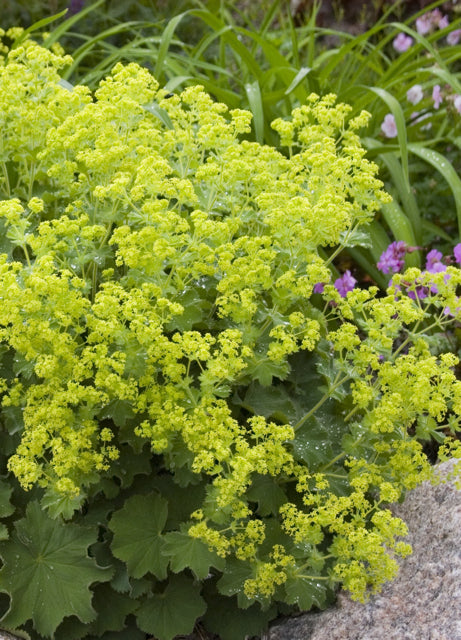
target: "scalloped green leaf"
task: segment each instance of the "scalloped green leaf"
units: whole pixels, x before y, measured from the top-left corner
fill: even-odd
[[[109,527],[114,534],[111,550],[115,557],[125,562],[131,577],[140,578],[150,572],[162,581],[167,575],[168,558],[163,554],[164,546],[164,540],[161,534],[166,522],[168,513],[168,502],[156,493],[145,495],[134,495],[126,501],[123,508],[115,512],[110,520]]]
[[[159,640],[171,640],[178,635],[185,635],[191,633],[198,618],[203,615],[206,610],[206,603],[200,595],[198,586],[195,585],[193,581],[186,577],[177,575],[172,577],[163,593],[153,595],[144,601],[136,615],[139,627],[145,632],[153,635]]]
[[[120,399],[114,399],[105,406],[98,416],[100,420],[105,419],[112,419],[115,425],[119,427],[125,426],[126,422],[134,417],[134,413],[130,404],[128,401]]]
[[[257,380],[263,387],[267,387],[271,385],[274,377],[284,380],[286,378],[289,371],[289,366],[286,362],[276,363],[266,359],[259,359],[255,356],[252,361],[249,362],[246,370],[246,374],[255,380]]]
[[[152,479],[152,488],[156,489],[164,498],[168,500],[168,516],[166,524],[166,529],[170,531],[179,529],[180,525],[189,520],[191,513],[202,506],[205,495],[205,483],[190,485],[187,488],[187,494],[185,492],[185,488],[176,483],[176,478],[169,474],[162,474]],[[186,494],[188,499],[184,498]]]
[[[122,444],[119,448],[120,454],[118,459],[111,464],[111,472],[119,478],[122,489],[132,485],[134,477],[138,475],[147,475],[151,474],[151,463],[152,455],[151,451],[146,448],[139,452],[135,453],[131,447],[126,444]]]
[[[107,583],[96,586],[93,604],[98,613],[98,617],[90,626],[91,633],[97,637],[101,637],[106,631],[122,631],[125,625],[126,617],[130,614],[134,612],[138,605],[136,601],[128,596],[115,592]]]
[[[258,503],[258,513],[263,516],[273,514],[277,514],[281,505],[288,501],[287,496],[275,479],[269,476],[257,475],[254,478],[252,483],[246,494],[249,501]]]
[[[164,553],[169,557],[170,563],[170,568],[174,573],[178,573],[187,568],[191,569],[195,576],[199,579],[203,579],[207,577],[211,566],[216,568],[222,570],[225,564],[225,560],[221,558],[214,552],[210,551],[205,543],[198,539],[191,538],[186,532],[175,531],[165,534],[166,543]]]
[[[267,418],[272,418],[284,422],[288,422],[291,420],[296,420],[300,409],[284,387],[280,386],[272,386],[266,387],[257,382],[253,382],[249,387],[241,404],[246,409],[257,415],[261,415]]]
[[[247,609],[243,610],[238,607],[236,598],[222,597],[214,593],[209,600],[209,605],[204,618],[204,625],[210,631],[217,634],[223,640],[243,640],[247,637],[262,637],[268,625],[269,621],[276,617],[277,613],[277,608],[273,606],[266,610],[262,611],[259,605],[253,605]]]
[[[96,636],[92,635],[85,638],[85,640],[145,640],[145,633],[138,629],[133,625],[121,631],[113,632],[107,632],[102,636]]]
[[[0,518],[4,518],[10,516],[15,511],[15,507],[11,504],[10,500],[11,494],[13,490],[11,485],[7,482],[4,481],[0,481]]]
[[[314,606],[321,609],[325,608],[329,591],[328,587],[326,583],[307,576],[289,576],[284,585],[285,590],[287,595],[286,600],[287,603],[297,605],[301,611],[309,611]]]
[[[296,460],[301,460],[307,464],[309,468],[317,469],[319,465],[327,463],[340,453],[341,449],[341,438],[347,431],[347,427],[341,417],[329,412],[328,402],[314,414],[310,416],[295,432],[295,437],[292,444],[294,456]]]
[[[0,590],[10,595],[10,608],[0,621],[9,628],[17,628],[28,620],[32,620],[35,629],[43,636],[50,638],[64,617],[74,615],[83,622],[87,623],[95,619],[96,613],[91,604],[92,594],[89,587],[96,582],[105,582],[112,577],[112,568],[99,566],[87,554],[88,547],[95,541],[96,531],[73,524],[52,520],[42,511],[38,502],[34,501],[29,504],[26,511],[26,517],[15,523],[15,530],[10,540],[0,545],[0,554],[4,563],[0,573]]]
[[[232,596],[237,595],[239,608],[246,609],[251,606],[255,602],[248,599],[243,592],[244,583],[247,579],[254,578],[254,571],[252,566],[245,562],[231,558],[230,557],[226,562],[226,566],[222,576],[217,583],[217,589],[220,594],[227,596]]]
[[[41,507],[46,510],[51,517],[55,519],[61,515],[66,520],[71,518],[76,510],[78,510],[82,505],[85,499],[85,495],[70,496],[61,494],[51,488],[46,490],[41,502]]]

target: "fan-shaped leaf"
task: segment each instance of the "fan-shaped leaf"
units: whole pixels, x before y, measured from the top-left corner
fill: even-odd
[[[113,555],[126,563],[131,576],[139,578],[150,572],[160,579],[164,579],[167,574],[168,558],[162,554],[164,543],[161,533],[167,519],[167,501],[157,494],[135,495],[127,500],[123,508],[113,514],[109,526],[114,534],[112,549]]]
[[[148,633],[153,635],[159,640],[170,640],[178,635],[186,635],[192,631],[197,618],[204,614],[206,607],[206,602],[200,597],[199,589],[192,581],[184,576],[173,576],[164,592],[160,594],[155,594],[144,601],[137,614],[138,626]]]
[[[206,578],[209,573],[210,565],[221,570],[226,562],[215,553],[209,550],[206,544],[200,540],[192,538],[185,532],[168,532],[165,537],[166,541],[164,553],[169,557],[171,570],[176,573],[178,573],[187,568],[191,569],[198,579]]]
[[[31,619],[36,630],[43,636],[50,637],[64,617],[74,615],[86,624],[95,618],[96,614],[91,604],[92,594],[89,587],[92,583],[110,580],[112,573],[112,568],[100,568],[87,554],[88,546],[95,542],[96,535],[94,531],[72,524],[52,520],[41,510],[38,502],[32,502],[27,506],[26,517],[16,523],[15,530],[10,540],[0,545],[0,554],[5,564],[0,572],[0,590],[9,594],[11,599],[10,608],[0,622],[13,629]]]

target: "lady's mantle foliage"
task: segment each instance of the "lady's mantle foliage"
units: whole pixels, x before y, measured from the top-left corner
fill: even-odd
[[[40,569],[46,551],[20,532],[50,518],[32,502],[11,541],[0,543],[0,588],[12,597],[4,623],[32,630],[35,636],[72,637],[100,637],[108,629],[136,639],[139,629],[165,640],[191,630],[197,618],[228,639],[257,631],[277,613],[277,602],[305,609],[324,605],[339,580],[359,599],[394,575],[397,566],[386,550],[405,555],[408,546],[395,540],[406,528],[383,507],[429,475],[429,464],[418,441],[435,437],[447,443],[460,424],[461,386],[452,371],[458,359],[431,349],[425,333],[445,330],[458,314],[456,291],[461,275],[455,267],[434,276],[437,291],[420,300],[401,293],[420,285],[422,274],[413,270],[402,276],[406,284],[377,299],[377,289],[355,290],[350,273],[340,292],[331,282],[330,262],[341,246],[352,246],[387,195],[383,193],[373,164],[366,160],[356,130],[367,122],[367,113],[348,121],[349,106],[314,95],[288,119],[273,122],[287,153],[246,140],[251,114],[216,103],[198,86],[168,98],[149,73],[135,64],[117,65],[93,96],[86,87],[69,88],[60,82],[59,70],[69,60],[28,40],[7,52],[0,69],[1,158],[0,355],[2,359],[2,430],[9,470],[55,519],[56,530],[98,524],[90,550],[98,565],[82,559],[82,584],[94,590],[93,606],[99,615],[92,623],[87,597],[78,605],[59,599],[55,616],[44,621],[35,609],[35,595],[18,602],[13,556],[30,557],[31,595],[48,589],[47,572]],[[245,630],[222,628],[218,613],[237,606],[245,610]],[[66,596],[64,573],[53,573],[56,589]],[[112,600],[118,604],[110,614],[104,604]],[[17,489],[19,510],[26,499]],[[68,529],[81,541],[80,528]],[[325,293],[311,295],[321,283]]]

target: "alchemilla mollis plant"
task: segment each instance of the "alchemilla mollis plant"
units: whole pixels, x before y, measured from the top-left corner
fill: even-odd
[[[0,66],[0,225],[1,456],[0,625],[36,638],[142,639],[148,633],[162,640],[189,633],[197,621],[226,640],[258,634],[279,613],[327,606],[340,583],[361,601],[397,573],[396,556],[408,554],[405,524],[386,508],[432,474],[423,441],[438,440],[440,458],[460,454],[456,435],[461,417],[461,385],[456,376],[458,361],[447,346],[451,329],[460,316],[461,271],[450,265],[437,274],[412,269],[394,274],[387,293],[348,287],[331,263],[344,247],[367,243],[366,227],[387,197],[357,133],[367,123],[368,113],[350,119],[350,106],[314,94],[288,118],[271,123],[281,140],[279,149],[246,140],[251,114],[213,101],[199,85],[169,95],[143,67],[118,64],[95,92],[61,81],[60,72],[71,60],[56,47],[50,52],[12,29]]]

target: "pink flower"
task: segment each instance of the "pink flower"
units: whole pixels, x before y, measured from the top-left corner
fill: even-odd
[[[397,129],[394,116],[391,114],[387,114],[384,119],[383,123],[381,125],[381,129],[384,134],[387,138],[392,138],[397,136]]]
[[[419,103],[423,98],[423,93],[421,85],[417,84],[413,86],[407,91],[407,92],[406,96],[408,101],[412,104],[415,105]]]
[[[443,29],[449,26],[449,19],[447,15],[445,15],[438,20],[438,25],[437,25],[439,29]]]
[[[431,12],[428,12],[422,16],[417,19],[415,23],[417,30],[420,35],[425,35],[431,33],[436,27],[440,29],[446,28],[449,24],[449,20],[447,15],[443,16],[439,9],[436,9]]]
[[[429,33],[432,28],[432,16],[431,11],[416,19],[416,28],[417,32],[421,35],[425,35]]]
[[[405,255],[408,251],[408,245],[403,241],[393,241],[381,255],[377,265],[378,269],[382,271],[385,274],[398,272],[403,268],[405,260]]]
[[[456,94],[452,97],[454,98],[453,102],[454,106],[457,111],[457,112],[461,114],[461,95],[457,94]]]
[[[393,46],[395,50],[399,53],[403,53],[411,47],[414,39],[402,32],[393,40]]]
[[[434,109],[438,109],[443,100],[439,85],[435,85],[433,89],[432,96],[433,102],[434,100]]]
[[[449,45],[454,45],[458,44],[458,43],[461,38],[461,29],[456,29],[458,30],[454,30],[448,34],[446,40]]]

